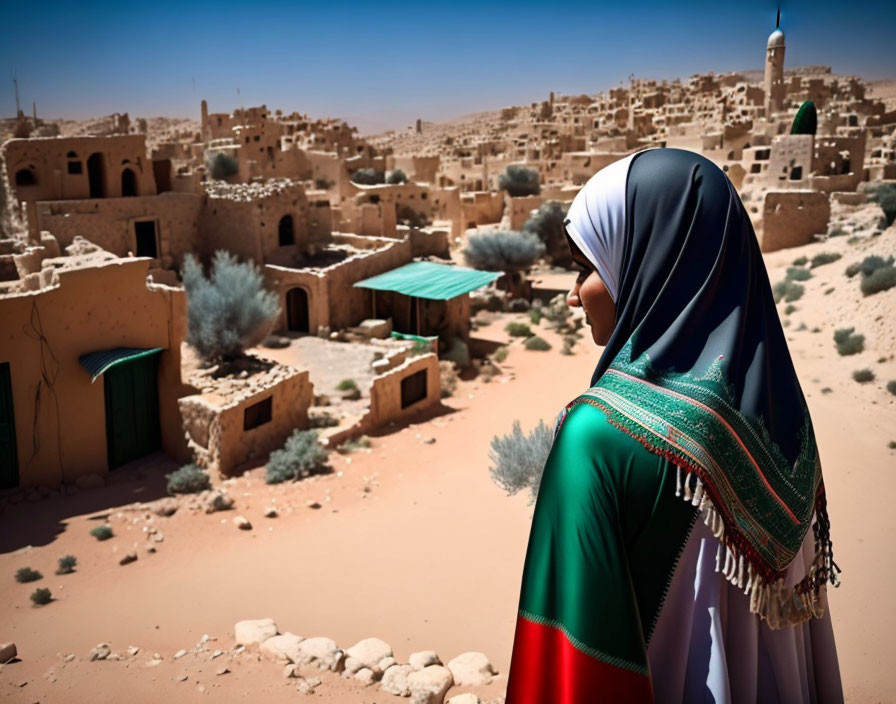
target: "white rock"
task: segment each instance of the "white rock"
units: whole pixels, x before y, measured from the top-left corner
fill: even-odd
[[[267,653],[279,659],[286,659],[293,663],[300,659],[299,644],[304,639],[298,635],[287,632],[284,634],[273,636],[260,643],[260,651]]]
[[[232,519],[234,524],[241,530],[251,530],[252,526],[249,520],[243,516],[237,516]]]
[[[372,685],[376,681],[377,677],[373,670],[367,667],[363,667],[355,673],[354,678],[360,681],[366,685]]]
[[[396,663],[395,657],[389,656],[380,660],[377,664],[377,668],[373,669],[378,669],[381,674],[387,669]]]
[[[379,661],[392,656],[393,652],[389,644],[379,638],[371,637],[360,641],[346,650],[346,656],[361,663],[361,666],[371,669],[378,675],[382,674],[384,668],[378,666]]]
[[[278,516],[278,513],[275,507],[268,507],[264,512],[264,516],[267,518],[273,518]]]
[[[471,651],[459,655],[450,661],[447,665],[453,676],[455,684],[463,686],[476,686],[488,684],[496,673],[486,655],[480,652]]]
[[[411,654],[409,658],[409,663],[413,668],[415,670],[421,670],[426,667],[434,664],[439,665],[443,664],[436,652],[432,650],[428,650],[424,651],[419,651]]]
[[[454,683],[453,676],[449,669],[440,665],[430,665],[418,671],[411,672],[407,678],[408,685],[411,691],[412,700],[413,704],[444,704],[444,698],[448,691]]]
[[[399,696],[409,696],[411,692],[407,679],[408,675],[415,671],[410,664],[396,664],[386,669],[383,675],[380,687],[385,692]]]
[[[188,650],[182,649],[175,653],[173,657],[174,659],[178,659],[186,655]]]
[[[215,490],[204,500],[204,509],[206,513],[212,513],[218,511],[227,510],[233,508],[233,499],[225,492],[221,490]]]
[[[101,660],[107,659],[111,652],[109,644],[105,643],[101,643],[90,651],[90,661]]]
[[[344,654],[332,639],[325,637],[314,637],[305,639],[298,644],[298,657],[297,664],[305,664],[314,663],[321,669],[328,669],[339,672],[344,668]]]
[[[179,505],[177,499],[173,497],[166,497],[153,502],[150,505],[154,513],[159,516],[172,516],[177,510]]]
[[[135,561],[138,559],[137,552],[134,550],[130,550],[132,551],[127,552],[124,556],[120,558],[119,563],[121,565],[125,565]]]
[[[1,644],[0,645],[0,663],[5,663],[17,656],[17,650],[14,642],[6,642]]]
[[[248,645],[254,643],[260,643],[278,634],[278,630],[276,624],[273,619],[268,618],[266,619],[244,620],[236,623],[234,627],[234,638],[237,643],[243,645]]]
[[[481,704],[480,698],[476,695],[472,693],[463,693],[449,698],[446,704]]]

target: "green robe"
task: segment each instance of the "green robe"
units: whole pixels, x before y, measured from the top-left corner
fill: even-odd
[[[679,556],[699,511],[675,495],[676,467],[607,421],[603,411],[587,402],[579,402],[566,414],[546,462],[535,507],[525,563],[507,699],[507,704],[547,702],[649,701],[652,697],[646,649]]]

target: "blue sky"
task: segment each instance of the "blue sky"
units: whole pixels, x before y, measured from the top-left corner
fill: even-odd
[[[133,117],[162,115],[199,118],[199,100],[208,99],[210,112],[227,112],[241,104],[345,118],[364,132],[411,125],[416,117],[440,122],[466,113],[544,99],[551,89],[561,93],[594,93],[616,85],[630,75],[663,79],[712,70],[717,72],[762,68],[766,36],[774,27],[777,3],[666,3],[478,2],[430,3],[388,2],[355,4],[279,2],[14,3],[2,0],[4,36],[0,49],[0,116],[13,116],[15,111],[12,77],[18,76],[22,106],[29,114],[34,100],[40,116],[78,119],[126,111]],[[896,78],[896,2],[787,2],[782,7],[782,28],[787,36],[786,66],[825,64],[838,73],[854,73],[869,79]]]

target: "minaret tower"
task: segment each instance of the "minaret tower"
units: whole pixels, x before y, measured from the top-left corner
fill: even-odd
[[[772,114],[782,109],[785,96],[784,73],[785,39],[784,34],[780,28],[780,10],[778,10],[776,28],[769,36],[767,43],[764,83],[765,97],[765,107],[766,119],[770,119]]]

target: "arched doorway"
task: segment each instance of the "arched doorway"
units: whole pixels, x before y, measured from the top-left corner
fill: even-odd
[[[88,158],[87,163],[89,186],[89,198],[100,198],[105,197],[105,179],[103,157],[102,153],[94,153]]]
[[[125,168],[122,172],[121,177],[121,193],[122,197],[132,197],[137,195],[136,175],[133,170],[129,168]]]
[[[279,246],[287,246],[295,244],[294,229],[294,224],[292,215],[285,215],[280,220],[278,226],[278,230]]]
[[[296,287],[289,290],[286,295],[287,311],[287,326],[290,331],[303,332],[310,332],[309,323],[308,294],[304,289]]]

